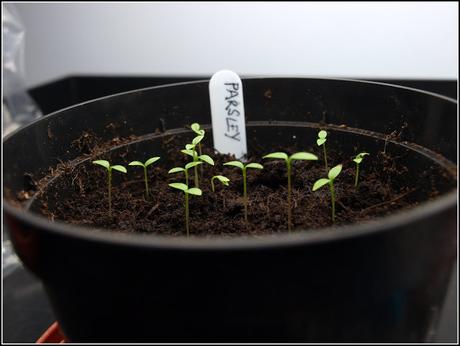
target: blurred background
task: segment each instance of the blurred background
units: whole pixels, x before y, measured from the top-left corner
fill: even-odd
[[[87,100],[123,91],[173,82],[207,78],[220,69],[232,69],[243,77],[256,76],[289,76],[334,77],[374,80],[406,85],[443,94],[455,98],[457,94],[458,56],[458,2],[360,2],[186,3],[6,3],[3,13],[4,62],[4,100],[13,129],[38,116]],[[26,95],[20,93],[25,90],[30,92]]]
[[[456,79],[458,72],[458,2],[362,3],[325,2],[309,3],[295,2],[291,3],[174,3],[100,4],[33,3],[15,4],[26,31],[25,48],[26,86],[32,87],[67,76],[81,74],[146,76],[208,76],[223,68],[230,69],[242,75],[278,75],[362,78],[373,79]]]
[[[82,101],[127,90],[173,82],[207,78],[220,69],[231,69],[243,76],[288,76],[337,77],[383,81],[415,87],[456,98],[458,73],[458,2],[400,2],[368,3],[364,2],[216,3],[12,3],[2,4],[3,50],[3,130],[11,130],[40,116]],[[15,259],[6,239],[3,244],[4,306],[4,342],[34,342],[55,319],[39,283],[25,271]],[[436,342],[457,342],[456,275],[452,281]]]

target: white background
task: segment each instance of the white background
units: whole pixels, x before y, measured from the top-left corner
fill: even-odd
[[[208,76],[220,69],[231,69],[242,75],[290,75],[368,78],[422,78],[456,79],[458,72],[458,6],[457,2],[443,3],[277,3],[177,3],[45,4],[15,4],[26,29],[26,82],[29,87],[74,74],[122,75],[169,75]]]

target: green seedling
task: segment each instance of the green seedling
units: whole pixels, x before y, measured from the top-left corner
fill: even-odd
[[[321,130],[318,134],[317,145],[319,146],[323,146],[323,151],[325,166],[326,171],[328,171],[328,166],[326,149],[327,133],[325,130]]]
[[[198,188],[192,187],[194,188],[189,188],[188,185],[181,183],[170,183],[169,186],[175,189],[177,189],[183,191],[185,196],[185,220],[186,234],[188,238],[189,236],[189,195],[192,195],[201,196],[203,191]]]
[[[205,132],[198,123],[194,123],[191,125],[191,129],[196,133],[197,137],[202,136],[204,139],[205,133]],[[198,144],[198,153],[200,156],[202,155],[201,140],[200,140]],[[200,166],[200,175],[202,178],[203,174],[203,166]]]
[[[342,169],[342,165],[340,164],[330,169],[328,173],[328,178],[322,178],[316,181],[313,186],[312,190],[315,191],[327,184],[329,184],[331,196],[332,210],[332,220],[334,223],[335,219],[335,195],[334,186],[333,184],[335,179],[340,173]]]
[[[202,129],[198,123],[194,123],[191,125],[191,129],[197,134],[197,138],[198,136],[202,136],[204,139],[205,133],[204,129]],[[200,156],[202,154],[201,145],[201,139],[200,142],[198,144],[198,152]]]
[[[355,182],[355,187],[359,186],[358,185],[359,170],[359,166],[362,161],[364,157],[365,156],[370,154],[366,152],[362,152],[357,155],[356,156],[353,160],[356,164]]]
[[[169,174],[182,172],[184,173],[186,182],[185,183],[188,187],[189,183],[189,175],[188,170],[202,164],[202,162],[198,161],[196,162],[191,162],[186,164],[184,168],[180,167],[175,167],[169,170],[168,173]]]
[[[200,135],[193,139],[192,143],[186,145],[185,149],[182,149],[181,152],[192,157],[193,162],[204,162],[210,165],[214,165],[214,160],[208,155],[204,155],[206,154],[199,155],[197,151],[195,149],[197,144],[199,144],[204,137]],[[197,168],[198,167],[194,166],[194,177],[195,187],[199,187],[199,178],[197,172]]]
[[[129,163],[129,166],[139,166],[143,167],[144,172],[145,190],[145,195],[147,200],[149,197],[148,177],[147,172],[147,167],[160,159],[160,157],[152,157],[143,163],[139,161],[133,161]]]
[[[291,231],[292,218],[291,195],[292,188],[291,187],[291,181],[292,161],[297,160],[307,160],[309,161],[314,160],[318,160],[318,157],[316,155],[306,152],[299,152],[289,156],[285,153],[281,152],[276,152],[264,156],[263,159],[274,159],[283,160],[286,162],[287,170],[288,195],[288,231]]]
[[[248,222],[247,217],[247,170],[248,168],[257,169],[263,169],[263,165],[256,163],[250,163],[246,165],[239,161],[231,161],[223,164],[227,166],[232,166],[240,168],[242,170],[243,180],[243,192],[244,212],[244,216],[246,224]]]
[[[108,196],[109,212],[109,216],[112,217],[112,202],[111,198],[112,182],[112,170],[115,170],[123,173],[127,173],[127,171],[125,167],[121,165],[113,165],[112,167],[108,161],[104,160],[98,160],[91,162],[94,164],[99,165],[103,167],[107,170],[108,174],[107,176],[108,188]]]
[[[212,191],[215,192],[215,188],[214,181],[216,179],[220,181],[223,185],[228,186],[230,181],[227,177],[220,175],[216,175],[211,178],[211,183]]]

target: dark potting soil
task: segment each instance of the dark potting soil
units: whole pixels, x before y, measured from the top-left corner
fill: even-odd
[[[122,232],[134,232],[178,236],[185,235],[184,218],[184,195],[180,191],[169,188],[168,183],[184,181],[183,174],[167,174],[170,168],[185,165],[187,157],[178,151],[186,143],[173,137],[164,139],[162,145],[167,155],[148,169],[150,194],[146,200],[142,168],[128,166],[129,146],[119,154],[106,154],[108,148],[125,143],[116,137],[112,142],[102,144],[90,134],[86,133],[75,144],[88,160],[80,164],[61,164],[42,180],[30,184],[39,192],[31,209],[44,215],[51,220],[57,220],[72,224]],[[190,234],[200,236],[228,236],[273,234],[287,231],[287,184],[285,163],[277,160],[261,160],[267,151],[256,146],[252,151],[250,161],[264,164],[264,170],[248,170],[248,224],[244,220],[244,207],[242,195],[242,175],[240,169],[221,165],[235,158],[225,155],[216,154],[208,147],[204,146],[202,151],[215,159],[215,166],[203,165],[200,175],[200,188],[204,191],[201,197],[191,196],[190,201]],[[358,188],[354,186],[356,166],[351,157],[332,147],[327,149],[329,166],[343,163],[343,170],[334,183],[336,195],[336,216],[335,225],[363,222],[415,206],[420,202],[440,195],[439,186],[450,188],[455,184],[447,174],[440,174],[438,165],[413,175],[404,164],[404,155],[399,156],[379,151],[365,157],[361,165]],[[318,154],[319,161],[294,161],[292,173],[292,230],[317,229],[332,226],[330,192],[327,185],[313,193],[312,186],[317,179],[327,176],[320,147],[304,148],[289,147],[275,149],[291,154],[298,151],[308,151]],[[112,164],[123,164],[128,168],[128,175],[113,170],[112,206],[113,212],[112,218],[108,216],[107,182],[106,171],[101,167],[90,163],[95,159],[110,159]],[[227,188],[216,181],[216,193],[211,192],[210,178],[218,173],[231,179]],[[29,199],[34,192],[30,191],[19,197]],[[193,170],[189,170],[192,178],[193,183]]]

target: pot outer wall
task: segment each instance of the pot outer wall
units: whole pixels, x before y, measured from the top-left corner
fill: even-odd
[[[128,342],[132,341],[159,342],[223,342],[394,341],[424,341],[433,332],[446,290],[452,266],[456,258],[456,205],[451,203],[430,212],[428,217],[408,219],[383,231],[321,242],[309,242],[300,237],[298,243],[255,248],[173,248],[157,244],[140,245],[129,242],[114,242],[50,230],[44,225],[6,210],[5,215],[16,251],[26,266],[42,280],[64,333],[72,342]],[[400,130],[402,139],[424,146],[456,163],[456,103],[429,94],[377,84],[335,80],[303,79],[244,79],[247,122],[268,121],[322,122],[359,128],[384,133]],[[195,121],[204,124],[210,123],[207,81],[141,90],[102,99],[58,112],[35,123],[7,139],[4,144],[4,186],[14,193],[22,190],[25,183],[16,178],[30,171],[37,178],[49,167],[57,164],[56,158],[66,161],[81,155],[70,143],[89,129],[99,136],[108,140],[116,136],[143,135],[162,130],[181,128]]]

